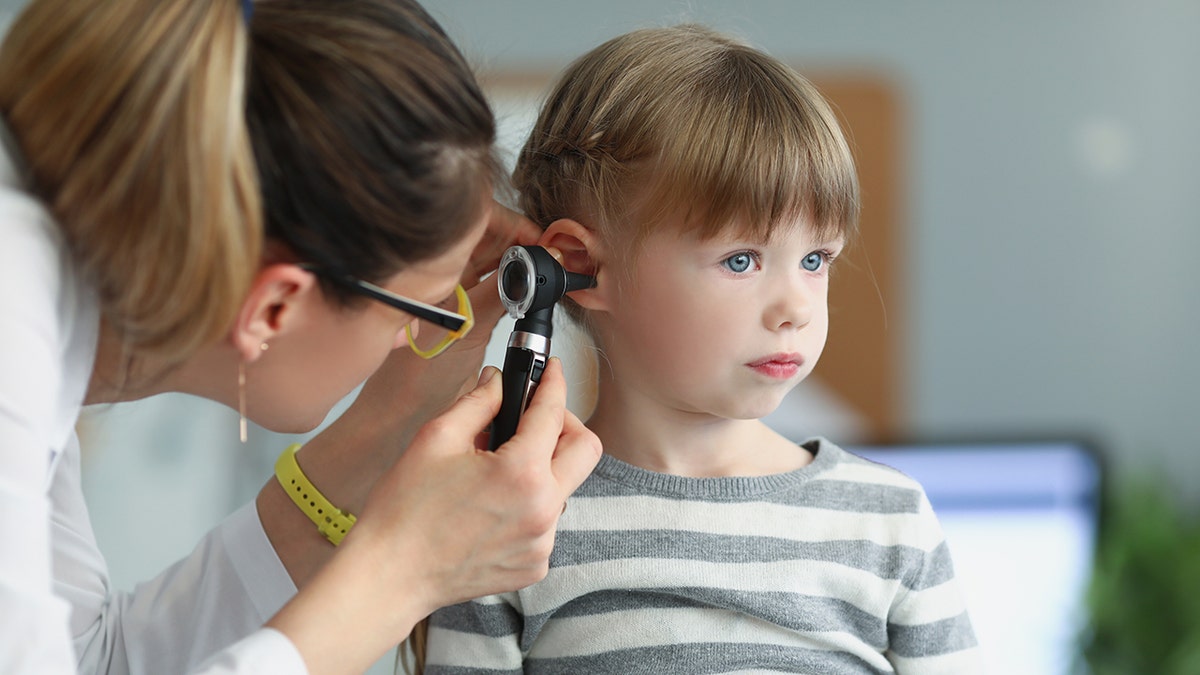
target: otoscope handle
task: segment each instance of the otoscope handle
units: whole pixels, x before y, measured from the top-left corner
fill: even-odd
[[[515,434],[520,418],[537,388],[546,364],[546,356],[549,351],[549,341],[541,336],[518,332],[513,332],[506,353],[502,375],[503,400],[500,410],[493,421],[489,449],[494,451]],[[539,342],[545,342],[544,349],[530,348],[521,344],[527,341],[521,338],[531,338],[537,347]]]

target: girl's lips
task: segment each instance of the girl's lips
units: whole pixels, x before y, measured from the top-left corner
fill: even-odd
[[[803,358],[800,354],[786,353],[781,353],[762,358],[747,364],[752,370],[769,377],[779,379],[787,379],[796,375],[803,362]]]

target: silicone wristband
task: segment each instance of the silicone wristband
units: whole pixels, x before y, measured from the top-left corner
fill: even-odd
[[[293,501],[317,527],[318,531],[335,546],[339,545],[356,521],[356,517],[351,513],[334,506],[311,482],[298,465],[295,454],[302,445],[294,444],[283,450],[275,465],[275,474],[280,484]]]

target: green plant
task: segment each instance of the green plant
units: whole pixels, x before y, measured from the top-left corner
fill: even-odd
[[[1200,675],[1200,519],[1183,509],[1163,482],[1141,479],[1113,492],[1106,504],[1094,576],[1088,592],[1088,625],[1082,636],[1082,657],[1093,675]]]

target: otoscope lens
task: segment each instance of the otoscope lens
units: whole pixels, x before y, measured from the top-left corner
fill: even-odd
[[[526,266],[517,260],[506,265],[503,274],[503,287],[505,295],[514,302],[520,302],[524,300],[529,292],[527,280]]]

